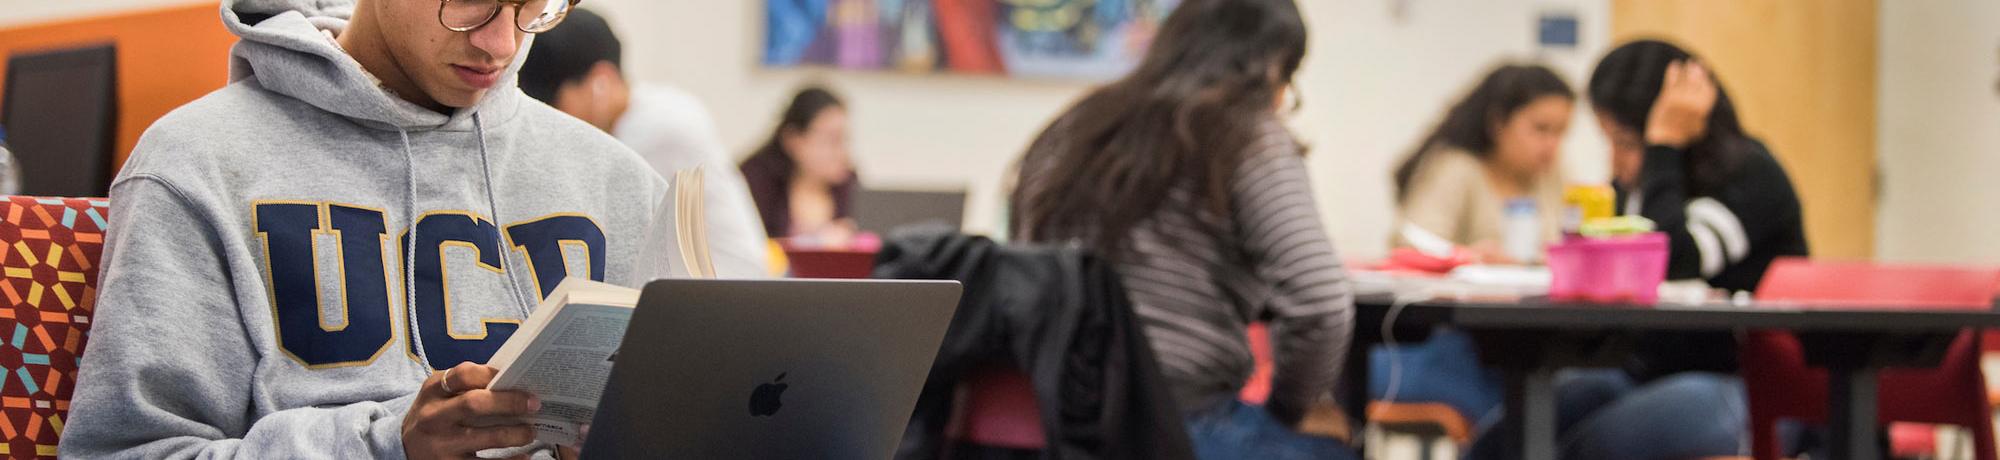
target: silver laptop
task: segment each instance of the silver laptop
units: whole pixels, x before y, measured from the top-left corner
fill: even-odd
[[[668,459],[885,459],[893,457],[959,300],[961,285],[950,281],[741,280],[659,280],[645,286],[586,441],[583,457],[594,459],[655,458]]]

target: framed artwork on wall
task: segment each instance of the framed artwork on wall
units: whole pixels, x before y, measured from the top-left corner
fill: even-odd
[[[855,70],[1002,75],[1029,78],[1109,80],[1123,75],[1136,65],[1162,22],[1180,0],[765,0],[766,38],[762,63],[771,67],[827,67]]]

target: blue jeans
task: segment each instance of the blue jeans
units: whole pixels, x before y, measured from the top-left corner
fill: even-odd
[[[1276,460],[1299,459],[1356,460],[1359,456],[1338,440],[1299,433],[1283,425],[1262,408],[1233,400],[1195,413],[1185,421],[1197,459],[1205,460],[1265,459]]]
[[[1559,450],[1564,460],[1625,459],[1656,459],[1665,460],[1737,455],[1747,452],[1747,409],[1742,382],[1734,376],[1692,372],[1679,374],[1640,386],[1619,369],[1571,369],[1556,374]],[[1483,438],[1475,444],[1469,457],[1482,459],[1514,458],[1516,453],[1498,451],[1500,440]],[[1504,423],[1518,423],[1511,418]]]
[[[1562,431],[1562,450],[1565,460],[1607,459],[1676,459],[1747,454],[1748,414],[1744,388],[1739,378],[1718,374],[1691,372],[1678,374],[1636,387],[1624,371],[1594,369],[1569,371],[1559,377],[1559,419],[1571,422]]]
[[[1453,328],[1441,327],[1433,329],[1427,341],[1404,344],[1393,350],[1380,346],[1371,350],[1369,356],[1369,397],[1380,402],[1394,396],[1394,402],[1442,403],[1451,407],[1469,423],[1477,426],[1498,409],[1504,397],[1504,384],[1499,373],[1481,366],[1477,349],[1468,335]],[[1392,374],[1396,378],[1393,396],[1390,386]]]

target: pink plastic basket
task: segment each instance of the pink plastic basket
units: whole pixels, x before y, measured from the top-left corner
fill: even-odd
[[[1625,302],[1652,304],[1658,300],[1658,288],[1665,278],[1668,260],[1668,240],[1665,234],[1656,232],[1631,236],[1607,238],[1574,238],[1548,249],[1548,266],[1553,277],[1550,288],[1550,298],[1560,301]]]

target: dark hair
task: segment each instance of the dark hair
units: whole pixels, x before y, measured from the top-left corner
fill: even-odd
[[[1394,172],[1397,202],[1401,203],[1406,198],[1410,184],[1426,157],[1439,148],[1451,147],[1465,150],[1484,161],[1494,154],[1496,126],[1512,118],[1518,111],[1542,97],[1557,96],[1574,101],[1575,93],[1563,79],[1547,67],[1536,65],[1503,65],[1487,74],[1473,90],[1448,110],[1442,121],[1406,158]]]
[[[1678,46],[1658,40],[1641,40],[1625,44],[1607,54],[1594,70],[1589,85],[1589,97],[1594,110],[1608,117],[1615,123],[1643,135],[1653,106],[1661,91],[1666,70],[1674,62],[1700,60]],[[1717,79],[1716,85],[1718,96],[1709,118],[1704,138],[1697,140],[1689,146],[1683,160],[1689,166],[1688,186],[1694,195],[1701,196],[1719,188],[1737,166],[1744,151],[1752,148],[1756,141],[1744,132],[1727,91]]]
[[[1308,31],[1293,0],[1187,0],[1168,17],[1143,60],[1128,77],[1091,92],[1041,135],[1051,150],[1032,147],[1029,156],[1050,155],[1048,168],[1034,172],[1046,187],[1018,187],[1012,198],[1023,236],[1031,240],[1081,239],[1109,257],[1117,257],[1129,230],[1156,212],[1172,187],[1192,184],[1191,194],[1220,216],[1229,213],[1228,183],[1262,124],[1271,119],[1275,97],[1290,83],[1306,53]]]
[[[782,176],[789,178],[794,172],[795,162],[785,150],[783,139],[788,134],[801,134],[807,131],[812,123],[824,112],[830,109],[846,107],[842,99],[830,91],[818,86],[807,86],[796,93],[783,113],[768,140],[754,152],[751,158],[769,157],[783,166]]]
[[[554,104],[557,91],[563,85],[584,78],[598,62],[609,62],[615,66],[622,66],[622,44],[603,17],[587,9],[577,8],[568,13],[562,24],[551,30],[536,35],[518,76],[521,89],[526,94],[545,103]]]

